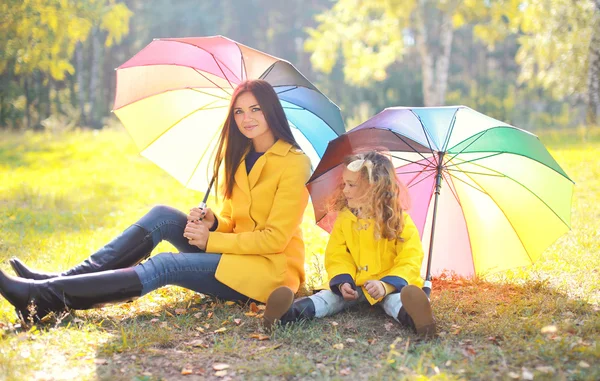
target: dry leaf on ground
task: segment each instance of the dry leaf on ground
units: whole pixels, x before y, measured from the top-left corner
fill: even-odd
[[[212,366],[212,367],[215,371],[219,371],[230,368],[230,365],[225,363],[214,363]]]
[[[258,339],[260,341],[269,340],[270,338],[270,336],[264,334],[260,334],[255,333],[250,335],[251,339],[252,338]]]

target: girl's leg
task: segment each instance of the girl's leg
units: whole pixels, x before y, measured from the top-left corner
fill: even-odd
[[[133,268],[138,275],[142,286],[141,296],[166,285],[177,285],[198,292],[218,297],[225,300],[248,301],[249,298],[218,281],[215,277],[217,267],[221,258],[221,254],[203,253],[160,253]]]
[[[182,235],[187,222],[187,216],[179,210],[166,206],[156,206],[136,223],[127,228],[124,232],[81,263],[71,269],[59,274],[42,273],[30,270],[16,258],[10,259],[10,264],[20,277],[39,280],[60,276],[68,276],[134,266],[149,256],[154,247],[162,240],[166,240],[174,245],[178,250],[186,252],[200,252],[197,247],[189,245],[188,241]]]
[[[423,290],[413,285],[409,285],[402,288],[401,292],[388,295],[383,300],[382,307],[387,314],[402,324],[413,329],[417,334],[428,337],[435,337],[436,330],[436,326],[429,300]]]
[[[308,297],[313,303],[315,307],[315,317],[319,318],[336,314],[347,308],[366,301],[366,299],[361,288],[357,287],[359,297],[355,300],[349,301],[329,290],[323,290],[318,293]]]

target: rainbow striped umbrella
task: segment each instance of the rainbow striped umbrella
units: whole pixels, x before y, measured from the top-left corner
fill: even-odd
[[[484,115],[464,106],[445,107],[396,107],[386,109],[360,125],[330,142],[322,159],[308,183],[318,224],[329,231],[334,217],[327,214],[326,201],[338,182],[342,171],[341,160],[349,154],[372,149],[389,151],[394,161],[398,178],[408,187],[412,203],[409,213],[418,227],[428,257],[422,268],[427,281],[431,281],[431,275],[447,271],[468,277],[531,264],[537,260],[545,249],[570,228],[570,215],[573,183],[535,135]]]
[[[297,141],[316,166],[326,147],[327,142],[345,131],[340,109],[324,95],[293,66],[288,62],[253,49],[221,36],[156,39],[117,69],[117,83],[114,112],[131,135],[142,155],[149,159],[172,175],[181,183],[191,189],[204,190],[209,185],[211,155],[226,116],[231,96],[237,84],[248,79],[265,79],[275,88]]]

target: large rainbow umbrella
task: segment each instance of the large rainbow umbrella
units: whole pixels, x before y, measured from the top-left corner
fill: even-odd
[[[236,86],[246,79],[265,79],[275,88],[297,141],[316,166],[326,147],[327,142],[345,131],[339,108],[324,95],[293,66],[288,62],[248,47],[222,36],[156,39],[117,69],[117,84],[114,111],[134,140],[141,154],[168,172],[186,187],[197,190],[205,190],[212,176],[210,165],[211,155],[226,116],[231,96]]]
[[[343,169],[342,160],[346,155],[372,149],[390,152],[398,177],[408,188],[413,203],[409,212],[419,230],[428,258],[423,265],[423,274],[429,283],[431,276],[446,271],[468,277],[533,264],[548,246],[570,229],[570,215],[573,183],[535,135],[482,114],[463,106],[445,107],[395,107],[386,109],[360,125],[330,142],[322,159],[308,183],[318,224],[330,232],[334,216],[327,213],[328,198],[339,181]]]

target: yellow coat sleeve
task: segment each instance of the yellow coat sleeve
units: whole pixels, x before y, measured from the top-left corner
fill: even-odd
[[[240,254],[277,254],[284,251],[296,230],[301,223],[308,200],[308,193],[305,184],[310,176],[310,163],[306,157],[305,165],[301,166],[290,165],[282,174],[272,205],[273,205],[264,229],[250,232],[228,233],[218,231],[210,233],[207,247],[213,252]]]
[[[348,251],[347,244],[343,231],[343,219],[338,217],[332,229],[325,253],[325,266],[329,279],[330,280],[341,274],[349,274],[354,281],[356,278],[357,267],[351,255]]]
[[[222,209],[219,215],[215,215],[218,221],[216,232],[220,232],[229,233],[233,231],[233,222],[231,216],[231,199],[225,199]]]
[[[421,286],[422,282],[420,272],[424,256],[424,253],[418,231],[416,226],[408,214],[405,211],[405,225],[401,235],[402,241],[398,240],[396,244],[396,257],[393,265],[388,274],[388,275],[400,277],[407,281],[410,284]]]

